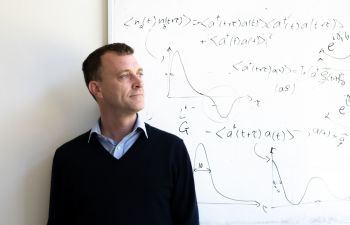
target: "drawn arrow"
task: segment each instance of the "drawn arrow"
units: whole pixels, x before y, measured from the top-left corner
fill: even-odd
[[[272,159],[270,157],[266,156],[264,157],[258,154],[256,150],[257,142],[254,146],[254,153],[260,158],[266,160],[266,162],[268,162]]]
[[[332,55],[325,52],[323,48],[319,51],[320,55],[321,53],[331,58],[339,60],[344,60],[350,57],[350,54],[346,56],[341,57]]]

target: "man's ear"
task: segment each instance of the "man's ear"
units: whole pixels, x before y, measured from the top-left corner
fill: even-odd
[[[99,83],[100,82],[96,81],[92,80],[94,81],[90,81],[88,85],[88,88],[90,92],[95,98],[95,99],[100,98],[104,97],[103,96],[101,92],[101,87],[100,89]]]

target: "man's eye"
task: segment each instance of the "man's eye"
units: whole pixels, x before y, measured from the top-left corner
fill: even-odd
[[[125,78],[129,77],[129,73],[124,73],[120,75],[120,78]]]

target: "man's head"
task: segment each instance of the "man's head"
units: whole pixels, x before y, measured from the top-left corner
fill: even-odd
[[[99,105],[102,112],[110,112],[117,113],[121,115],[128,115],[136,113],[143,108],[144,104],[143,87],[143,83],[142,79],[143,71],[142,69],[133,55],[133,49],[126,44],[116,43],[114,44],[106,45],[92,52],[83,63],[83,70],[86,84],[91,94],[92,94]]]
[[[88,87],[90,81],[95,80],[99,80],[100,78],[101,60],[101,56],[105,54],[107,52],[113,52],[117,54],[118,55],[132,55],[134,52],[133,48],[123,43],[113,43],[101,47],[90,53],[83,63],[82,68],[86,85]]]

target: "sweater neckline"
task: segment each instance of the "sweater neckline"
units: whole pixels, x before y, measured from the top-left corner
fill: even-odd
[[[144,146],[146,143],[147,138],[145,136],[142,132],[141,134],[137,140],[136,141],[124,155],[119,159],[116,158],[104,148],[94,135],[93,139],[94,140],[89,143],[92,144],[98,147],[98,148],[94,150],[97,151],[102,152],[103,155],[111,160],[111,161],[118,162],[128,161],[130,157],[131,158],[134,157],[135,154],[140,151],[143,151],[144,148],[140,148],[139,146]]]

